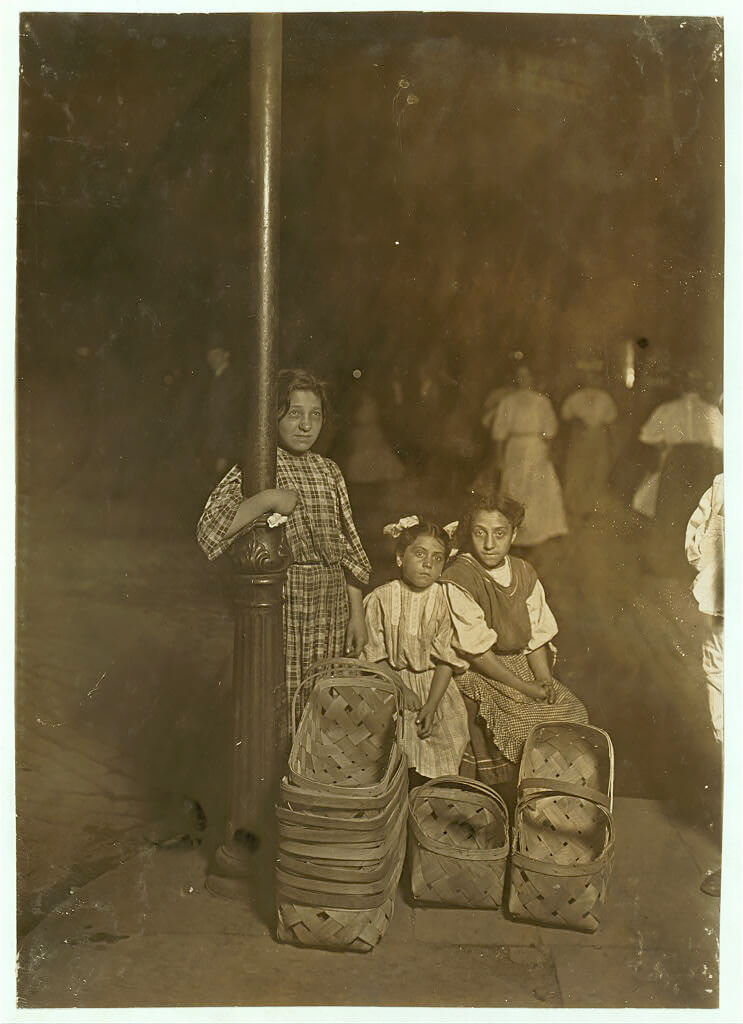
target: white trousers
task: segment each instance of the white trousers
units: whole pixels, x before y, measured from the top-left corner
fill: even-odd
[[[708,631],[702,645],[702,664],[707,683],[708,697],[711,719],[715,738],[718,743],[722,743],[723,729],[723,619],[719,617],[708,616]]]

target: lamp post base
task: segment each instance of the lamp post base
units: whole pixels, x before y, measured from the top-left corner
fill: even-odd
[[[246,902],[255,895],[257,878],[262,875],[265,869],[265,853],[259,850],[258,840],[251,842],[247,840],[222,843],[216,850],[207,873],[205,885],[209,892],[222,897]]]

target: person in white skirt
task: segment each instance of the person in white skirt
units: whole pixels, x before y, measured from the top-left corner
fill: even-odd
[[[425,778],[459,774],[460,763],[469,742],[467,713],[457,685],[450,685],[454,673],[464,671],[468,664],[452,648],[452,625],[444,592],[438,581],[450,550],[450,537],[438,526],[408,515],[383,531],[396,540],[396,560],[401,576],[376,588],[366,597],[364,604],[368,639],[361,657],[370,662],[382,662],[400,675],[403,681],[417,696],[420,702],[419,710],[406,710],[403,741],[410,768]]]
[[[501,469],[500,490],[526,507],[526,515],[519,533],[519,546],[535,546],[551,538],[568,534],[568,529],[561,487],[550,456],[549,442],[557,433],[559,424],[549,397],[533,389],[533,378],[529,367],[521,365],[516,372],[516,389],[504,396],[499,403],[492,421],[491,437],[497,444],[498,459]]]

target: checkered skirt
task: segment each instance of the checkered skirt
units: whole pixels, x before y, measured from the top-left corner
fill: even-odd
[[[300,564],[290,566],[284,590],[284,627],[287,687],[290,713],[292,700],[301,681],[318,660],[344,656],[346,627],[349,619],[348,600],[345,575],[340,565]],[[297,714],[301,713],[309,693],[303,692],[297,702]]]
[[[567,721],[588,724],[588,716],[585,706],[567,687],[556,681],[557,700],[554,704],[539,702],[499,682],[486,678],[471,669],[456,678],[462,694],[478,704],[478,716],[484,723],[495,744],[508,760],[517,764],[520,760],[525,741],[529,733],[536,725],[554,721]],[[498,661],[525,681],[533,681],[534,677],[525,654],[499,655],[495,651]]]

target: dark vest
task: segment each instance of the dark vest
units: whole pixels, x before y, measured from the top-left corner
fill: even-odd
[[[510,556],[511,568],[511,584],[506,587],[499,584],[479,565],[472,556],[458,555],[442,574],[441,580],[457,584],[479,604],[484,613],[486,624],[497,633],[498,638],[493,650],[502,654],[519,652],[526,647],[531,637],[531,626],[526,601],[533,590],[538,578],[535,569],[523,560]]]

